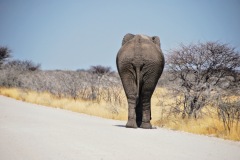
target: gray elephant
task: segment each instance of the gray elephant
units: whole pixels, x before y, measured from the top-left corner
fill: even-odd
[[[163,54],[160,47],[160,40],[158,36],[151,37],[143,35],[126,34],[122,41],[122,46],[118,52],[116,61],[118,70],[128,102],[128,121],[125,127],[132,128],[136,128],[138,127],[148,129],[153,128],[150,122],[151,118],[151,98],[157,83],[162,73],[165,63]]]

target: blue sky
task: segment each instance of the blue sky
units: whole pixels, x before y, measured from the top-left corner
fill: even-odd
[[[224,43],[228,43],[240,50],[240,0],[136,0],[71,0],[0,0],[0,45],[9,47],[12,51],[13,58],[23,60],[31,60],[36,63],[40,63],[42,69],[65,69],[69,70],[86,69],[93,65],[100,65],[109,66],[116,70],[115,60],[117,52],[121,46],[121,42],[123,37],[126,33],[143,34],[160,37],[162,50],[166,54],[168,50],[175,48],[181,43],[185,44],[209,41],[219,41]]]

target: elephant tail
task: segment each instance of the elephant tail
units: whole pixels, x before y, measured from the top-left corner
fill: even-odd
[[[137,105],[139,101],[139,97],[140,83],[140,68],[138,67],[136,67],[136,80],[137,88],[137,92],[136,103]]]

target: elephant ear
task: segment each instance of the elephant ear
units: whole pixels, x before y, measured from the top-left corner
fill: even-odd
[[[132,39],[135,35],[129,33],[125,35],[122,41],[122,46],[127,42]]]
[[[157,36],[153,36],[152,39],[153,43],[155,43],[159,48],[160,46],[160,38]]]

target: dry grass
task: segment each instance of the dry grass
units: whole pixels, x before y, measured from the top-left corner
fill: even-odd
[[[172,103],[172,99],[170,99],[166,89],[162,88],[157,88],[153,95],[151,103],[152,103],[152,121],[153,125],[163,127],[169,128],[175,130],[179,130],[193,133],[198,134],[208,135],[222,138],[227,139],[239,141],[240,139],[240,126],[235,124],[232,128],[230,133],[225,129],[223,124],[218,118],[216,114],[202,118],[198,119],[183,119],[179,116],[168,116],[167,112],[169,108],[167,107],[169,103]],[[69,98],[59,98],[52,95],[48,93],[39,93],[31,91],[24,91],[19,89],[13,88],[0,88],[0,94],[19,100],[42,105],[54,107],[87,114],[91,115],[110,119],[123,120],[127,120],[127,106],[116,106],[102,101],[98,102],[82,100],[80,99],[76,100]],[[217,111],[211,111],[216,112]]]
[[[157,121],[153,124],[163,127],[168,128],[175,130],[179,130],[192,133],[204,135],[212,136],[221,138],[226,139],[238,141],[240,140],[240,131],[239,124],[237,127],[236,123],[234,124],[230,133],[226,130],[222,122],[216,117],[208,117],[197,119],[183,119],[180,117],[167,117],[165,118]]]
[[[104,102],[100,102],[98,103],[94,101],[88,101],[82,100],[80,99],[76,100],[69,98],[59,98],[50,94],[45,92],[43,93],[39,93],[32,91],[24,91],[20,89],[12,88],[1,88],[0,90],[0,94],[9,97],[19,100],[20,100],[32,103],[51,107],[64,109],[76,112],[83,113],[91,115],[110,119],[125,120],[127,119],[127,109],[122,107],[117,107],[110,104],[108,104]]]
[[[152,104],[153,116],[154,116],[153,120],[153,124],[157,126],[162,127],[169,128],[175,130],[179,130],[192,133],[211,136],[227,139],[231,140],[240,141],[240,124],[235,123],[232,127],[230,132],[225,128],[223,123],[222,122],[218,117],[216,109],[215,109],[210,106],[206,107],[207,108],[201,112],[203,112],[203,116],[202,118],[194,119],[195,118],[189,119],[187,118],[183,119],[180,115],[178,116],[169,115],[168,113],[169,109],[169,104],[173,103],[173,100],[171,99],[167,90],[163,88],[157,88],[152,98]],[[233,96],[227,98],[233,101],[239,99],[239,97]]]

